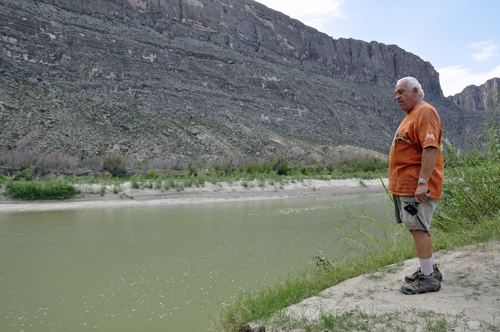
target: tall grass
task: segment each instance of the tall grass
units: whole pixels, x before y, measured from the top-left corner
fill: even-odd
[[[450,144],[446,147],[447,159],[445,165],[446,183],[443,189],[443,198],[438,206],[437,221],[436,226],[445,230],[464,227],[470,224],[477,224],[483,219],[499,215],[500,207],[500,137],[499,121],[500,109],[498,102],[491,102],[493,108],[489,110],[491,115],[483,127],[483,137],[478,138],[475,143],[476,153],[463,153]]]
[[[460,167],[447,170],[451,174],[447,175],[447,180],[449,184],[443,188],[443,197],[440,203],[437,218],[438,221],[437,226],[446,229],[461,227],[469,223],[475,224],[481,221],[481,219],[498,215],[500,208],[500,164],[494,163],[486,163],[473,167]]]
[[[60,179],[55,180],[39,181],[7,181],[5,185],[5,195],[12,198],[31,200],[40,199],[44,200],[49,199],[66,199],[72,197],[81,192],[67,181]]]

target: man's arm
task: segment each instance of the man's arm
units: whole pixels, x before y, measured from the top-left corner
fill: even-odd
[[[428,147],[423,150],[421,161],[421,168],[419,176],[419,179],[422,179],[428,181],[430,178],[436,162],[438,148],[434,147]],[[416,201],[419,203],[422,203],[428,198],[429,194],[427,194],[428,188],[428,184],[418,184],[415,194]]]

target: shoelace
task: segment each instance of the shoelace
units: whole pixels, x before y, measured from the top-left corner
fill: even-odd
[[[410,286],[419,286],[420,282],[420,280],[423,278],[417,277],[416,280],[411,283]]]

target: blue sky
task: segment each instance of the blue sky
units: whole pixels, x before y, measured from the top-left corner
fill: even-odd
[[[375,41],[387,44],[394,44],[430,62],[439,73],[442,88],[446,97],[461,92],[468,84],[480,85],[494,77],[500,77],[500,0],[431,0],[409,1],[377,0],[256,0],[267,6],[299,20],[335,38],[353,38],[369,42]]]

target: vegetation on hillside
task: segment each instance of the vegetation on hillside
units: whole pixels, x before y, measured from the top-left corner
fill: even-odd
[[[199,163],[190,163],[185,167],[181,167],[174,161],[150,164],[166,167],[172,166],[176,168],[156,168],[152,167],[147,170],[126,171],[127,162],[122,155],[108,155],[99,160],[95,157],[92,164],[98,177],[90,176],[90,172],[79,172],[87,176],[64,175],[64,178],[53,179],[49,178],[34,180],[42,174],[49,173],[45,165],[51,165],[52,169],[59,170],[64,173],[63,166],[71,164],[68,159],[60,154],[52,154],[45,156],[7,154],[0,158],[0,165],[5,165],[10,167],[17,166],[21,168],[13,177],[4,175],[0,183],[6,182],[5,189],[6,195],[13,198],[30,199],[40,199],[69,198],[80,191],[75,190],[71,193],[66,191],[62,194],[54,194],[54,188],[62,188],[62,186],[77,186],[82,189],[84,194],[103,194],[108,190],[116,194],[122,191],[122,184],[126,181],[131,181],[132,189],[147,188],[167,191],[172,189],[178,191],[194,186],[203,187],[207,181],[216,185],[225,182],[231,185],[237,182],[246,188],[257,186],[262,188],[267,185],[274,185],[278,189],[282,189],[286,183],[300,181],[307,179],[320,179],[324,180],[353,178],[368,179],[377,177],[377,170],[387,173],[387,162],[383,160],[361,155],[336,161],[311,161],[303,164],[297,163],[291,165],[286,158],[269,158],[260,160],[214,161],[209,165],[203,162]],[[108,185],[113,185],[112,189],[105,189]],[[34,191],[34,183],[38,183]],[[101,184],[95,188],[94,184]]]
[[[100,172],[104,174],[108,171],[114,177],[125,177],[127,173],[144,174],[153,169],[164,175],[195,175],[201,172],[210,173],[211,175],[228,176],[238,172],[245,173],[270,173],[275,172],[279,175],[286,175],[295,173],[310,174],[321,174],[328,175],[332,173],[345,173],[372,172],[387,169],[387,161],[379,158],[374,158],[369,155],[360,153],[344,158],[313,160],[308,159],[301,162],[287,159],[283,157],[250,157],[235,159],[221,158],[208,162],[199,158],[195,158],[189,162],[185,160],[173,159],[155,159],[138,161],[128,160],[125,156],[118,154],[109,154],[102,156],[94,156],[82,159],[62,152],[39,153],[29,150],[21,151],[0,151],[0,166],[20,171],[30,168],[34,174],[42,174],[48,171],[58,171],[68,173]]]

